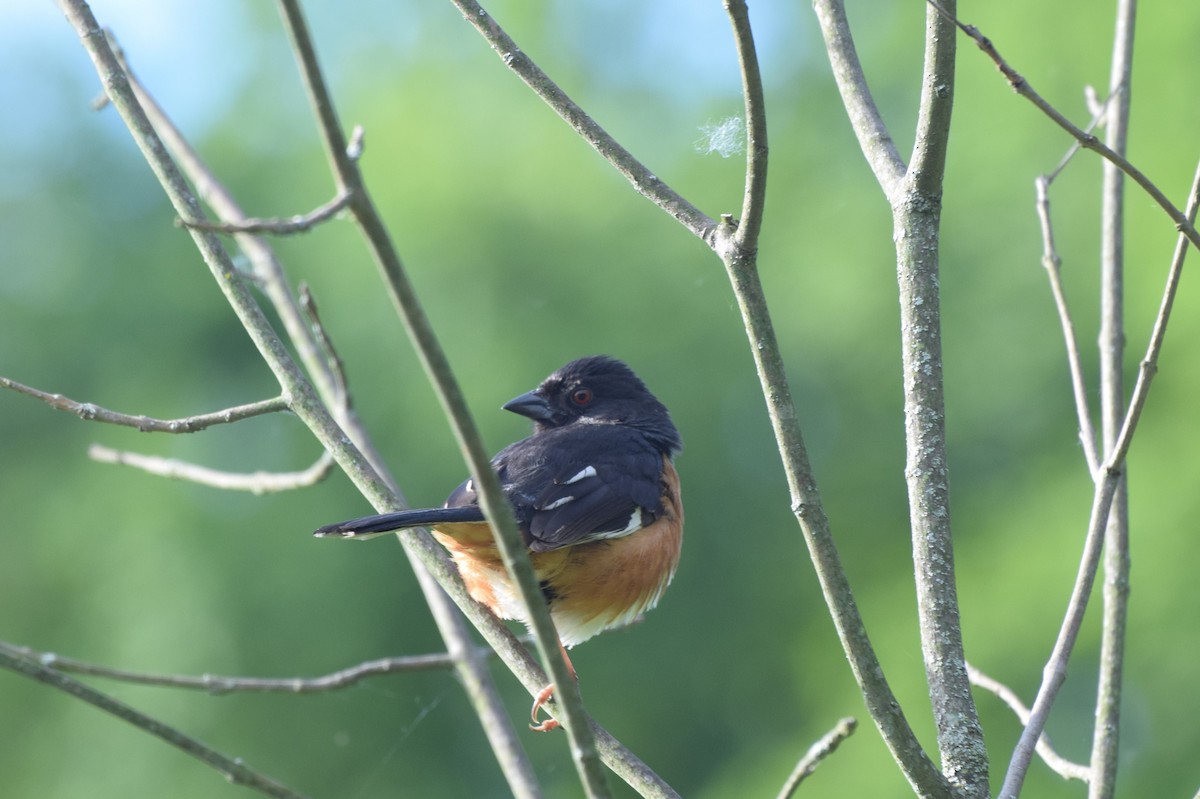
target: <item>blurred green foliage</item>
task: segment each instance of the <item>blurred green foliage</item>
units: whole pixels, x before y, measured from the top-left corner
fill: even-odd
[[[628,359],[672,410],[688,447],[679,461],[689,513],[684,561],[670,593],[645,622],[575,650],[586,700],[596,717],[687,797],[771,796],[810,742],[849,713],[863,726],[803,789],[805,797],[903,796],[908,790],[864,712],[827,616],[794,519],[738,317],[719,262],[698,242],[635,193],[509,73],[449,4],[313,3],[309,14],[346,123],[366,126],[365,173],[490,445],[497,449],[526,430],[497,406],[573,356],[601,351]],[[440,642],[400,549],[386,540],[358,547],[308,538],[309,529],[368,509],[340,474],[309,490],[263,497],[228,494],[87,460],[90,441],[239,471],[302,469],[319,451],[298,421],[281,415],[179,438],[85,424],[21,396],[0,393],[0,639],[117,667],[184,674],[317,675],[367,659],[437,650]],[[49,5],[5,9],[0,131],[0,375],[129,413],[179,417],[268,397],[275,389],[113,112],[86,110],[99,85],[72,33]],[[960,591],[968,657],[1031,698],[1075,573],[1090,500],[1056,318],[1041,268],[1032,179],[1055,165],[1070,142],[1006,86],[991,64],[963,40],[945,201],[942,280],[950,455]],[[934,744],[917,635],[907,529],[896,294],[889,213],[850,133],[806,6],[755,4],[771,124],[771,175],[761,268],[821,489],[860,606],[894,689],[926,745]],[[449,672],[384,677],[328,696],[213,696],[95,681],[100,688],[315,797],[503,797],[507,792],[462,692]],[[1131,462],[1133,578],[1120,793],[1143,796],[1189,796],[1199,781],[1195,664],[1200,645],[1194,560],[1197,501],[1197,297],[1188,275]],[[740,208],[741,161],[696,152],[701,127],[740,111],[734,53],[719,3],[497,3],[490,9],[534,58],[656,173],[713,216]],[[332,186],[278,20],[263,4],[96,3],[142,76],[253,215],[301,213],[328,198]],[[348,367],[356,404],[413,503],[438,503],[464,473],[454,445],[351,222],[340,220],[277,245],[294,278],[310,283]],[[73,699],[0,672],[0,771],[5,797],[240,796],[204,766]],[[1181,202],[1192,173],[1199,106],[1192,102],[1200,6],[1178,4],[1139,19],[1130,157]],[[970,8],[969,17],[1047,98],[1083,122],[1083,85],[1106,86],[1112,23],[1106,7],[1022,2]],[[863,0],[848,9],[877,98],[904,153],[912,144],[923,7]],[[1083,153],[1054,186],[1052,199],[1067,288],[1094,376],[1099,161]],[[1129,372],[1135,372],[1175,238],[1169,220],[1131,189],[1127,232]],[[1083,760],[1089,748],[1098,630],[1093,611],[1048,729],[1065,755]],[[563,737],[529,735],[525,741],[551,797],[578,795]],[[978,697],[997,785],[1019,727],[994,697]],[[1035,762],[1025,796],[1083,796]],[[496,677],[518,718],[529,701],[500,666]]]

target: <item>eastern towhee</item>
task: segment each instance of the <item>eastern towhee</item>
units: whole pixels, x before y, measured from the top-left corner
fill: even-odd
[[[630,623],[657,603],[672,579],[680,557],[683,517],[678,476],[671,460],[683,445],[666,409],[626,364],[603,355],[577,359],[548,376],[538,388],[509,401],[502,408],[534,420],[534,434],[501,450],[491,461],[515,515],[563,647],[573,647],[605,630]],[[501,618],[527,621],[522,603],[502,562],[489,527],[480,508],[473,481],[469,478],[452,492],[442,508],[416,509],[369,516],[323,527],[314,534],[320,537],[364,538],[404,528],[427,526],[452,556],[471,596]],[[536,697],[532,711],[533,720],[554,689],[551,684]],[[551,719],[532,728],[541,731],[559,726]]]

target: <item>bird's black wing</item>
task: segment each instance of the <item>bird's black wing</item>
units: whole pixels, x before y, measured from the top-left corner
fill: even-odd
[[[529,547],[534,551],[547,551],[590,541],[628,535],[655,521],[661,512],[663,456],[638,430],[618,425],[575,425],[539,432],[500,451],[492,461]],[[478,503],[472,480],[464,481],[445,502],[448,508],[472,506]]]

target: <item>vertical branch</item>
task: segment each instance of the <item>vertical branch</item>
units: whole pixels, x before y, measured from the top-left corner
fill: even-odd
[[[892,196],[900,299],[906,443],[906,469],[918,610],[926,674],[942,759],[942,771],[952,787],[968,798],[988,796],[988,760],[965,663],[955,578],[946,441],[939,285],[939,246],[942,191],[953,101],[955,44],[955,27],[936,10],[927,6],[925,57],[917,132],[913,155],[900,192]]]
[[[1123,470],[1117,486],[1105,536],[1103,608],[1103,620],[1099,680],[1091,759],[1093,779],[1089,785],[1090,799],[1111,799],[1115,789],[1119,732],[1124,647],[1129,588],[1129,531],[1127,473]],[[1099,339],[1102,437],[1105,452],[1113,451],[1124,417],[1123,361],[1125,342],[1123,320],[1124,174],[1107,160],[1103,165],[1102,210],[1101,323]],[[1106,127],[1106,144],[1122,157],[1126,154],[1131,95],[1132,55],[1136,0],[1118,0],[1115,40],[1110,81],[1112,96]]]
[[[745,0],[725,0],[724,5],[732,23],[744,88],[747,140],[747,163],[743,207],[736,237],[739,246],[750,251],[756,251],[765,206],[766,184],[768,161],[767,124],[762,80]]]
[[[1100,457],[1097,453],[1096,434],[1088,405],[1088,393],[1084,375],[1078,340],[1067,302],[1061,276],[1062,262],[1055,245],[1050,211],[1049,190],[1050,176],[1042,175],[1035,180],[1036,198],[1036,207],[1042,232],[1043,244],[1042,266],[1047,272],[1052,294],[1062,327],[1079,428],[1079,435],[1087,466],[1094,479],[1098,479]]]

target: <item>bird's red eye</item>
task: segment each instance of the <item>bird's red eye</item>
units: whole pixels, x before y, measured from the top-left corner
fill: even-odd
[[[590,403],[593,398],[593,394],[591,390],[586,388],[581,388],[574,391],[571,395],[571,399],[573,403],[579,406],[584,406]]]

